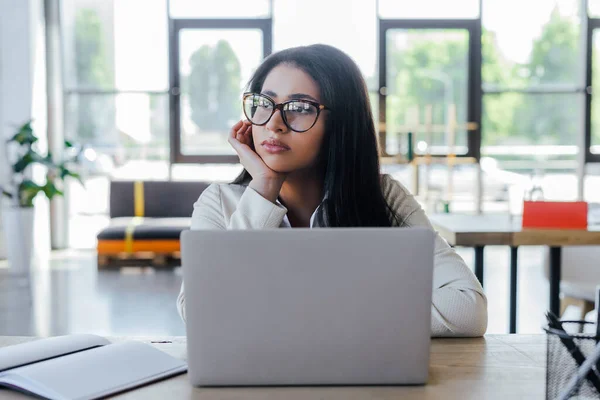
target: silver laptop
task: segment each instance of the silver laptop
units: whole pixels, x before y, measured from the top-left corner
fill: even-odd
[[[232,230],[226,231],[184,231],[181,238],[187,329],[188,375],[192,385],[200,386],[424,384],[428,376],[434,245],[434,232],[424,228],[384,228]]]

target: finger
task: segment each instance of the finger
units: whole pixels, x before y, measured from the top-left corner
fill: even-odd
[[[235,139],[237,134],[237,130],[233,128],[232,128],[230,132],[228,140],[231,139]]]
[[[243,122],[239,127],[237,131],[238,134],[242,133],[246,130],[247,126],[245,122]]]
[[[241,120],[233,126],[230,131],[230,137],[235,137],[235,136],[240,129],[240,128],[244,126],[243,121]]]
[[[232,140],[231,144],[234,149],[239,157],[242,164],[247,166],[255,162],[254,158],[259,156],[245,144],[240,142],[236,140]]]
[[[249,126],[244,132],[242,136],[242,142],[250,146],[251,146],[252,142],[253,142],[252,137],[252,133],[251,126]]]
[[[233,145],[235,142],[239,142],[239,138],[240,136],[237,130],[232,129],[231,133],[228,138],[228,142]]]
[[[240,150],[241,143],[234,137],[229,136],[228,141],[229,143],[239,156],[241,156],[241,148]]]
[[[238,132],[236,135],[236,140],[237,140],[242,143],[244,143],[244,136],[243,132]]]
[[[246,145],[244,137],[240,134],[236,133],[228,138],[228,141],[230,144],[239,155],[242,149],[243,145]]]
[[[253,125],[247,125],[249,126],[245,126],[241,129],[240,130],[240,137],[244,138],[242,139],[247,139],[248,136],[251,131],[251,126]]]
[[[240,138],[244,138],[245,137],[248,130],[248,128],[247,126],[243,126],[238,132],[238,134]]]
[[[243,126],[244,124],[244,120],[241,120],[237,122],[232,128],[232,130],[236,131],[240,129],[239,128]]]

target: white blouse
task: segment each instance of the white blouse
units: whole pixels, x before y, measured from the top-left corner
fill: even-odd
[[[462,259],[447,243],[442,237],[436,234],[433,279],[432,316],[431,327],[433,336],[482,336],[487,328],[487,299],[480,284],[473,273],[466,265]],[[206,188],[194,205],[191,225],[191,229],[244,229],[291,228],[287,216],[287,210],[280,202],[272,203],[264,198],[254,190],[244,185],[222,184],[215,183]],[[382,186],[385,199],[401,220],[400,227],[424,226],[434,229],[420,205],[402,184],[387,175],[382,175]],[[183,283],[177,301],[178,310],[185,323],[185,298]],[[316,213],[316,209],[310,220],[312,228]]]

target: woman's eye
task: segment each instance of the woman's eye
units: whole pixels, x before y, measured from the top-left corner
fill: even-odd
[[[289,103],[289,107],[288,109],[293,112],[301,114],[310,114],[314,112],[312,108],[314,108],[312,106],[306,103],[298,102],[294,103]]]
[[[272,104],[270,102],[266,101],[260,101],[258,105],[259,107],[267,109],[271,109],[272,108]]]

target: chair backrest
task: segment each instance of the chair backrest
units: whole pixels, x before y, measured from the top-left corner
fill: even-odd
[[[191,217],[193,206],[202,192],[211,184],[208,182],[192,181],[111,181],[110,188],[110,218],[135,216],[154,217]]]
[[[566,246],[562,248],[561,255],[561,280],[571,282],[580,282],[593,285],[600,284],[600,246],[589,246]],[[545,248],[544,257],[544,274],[547,279],[549,276],[549,251]]]

